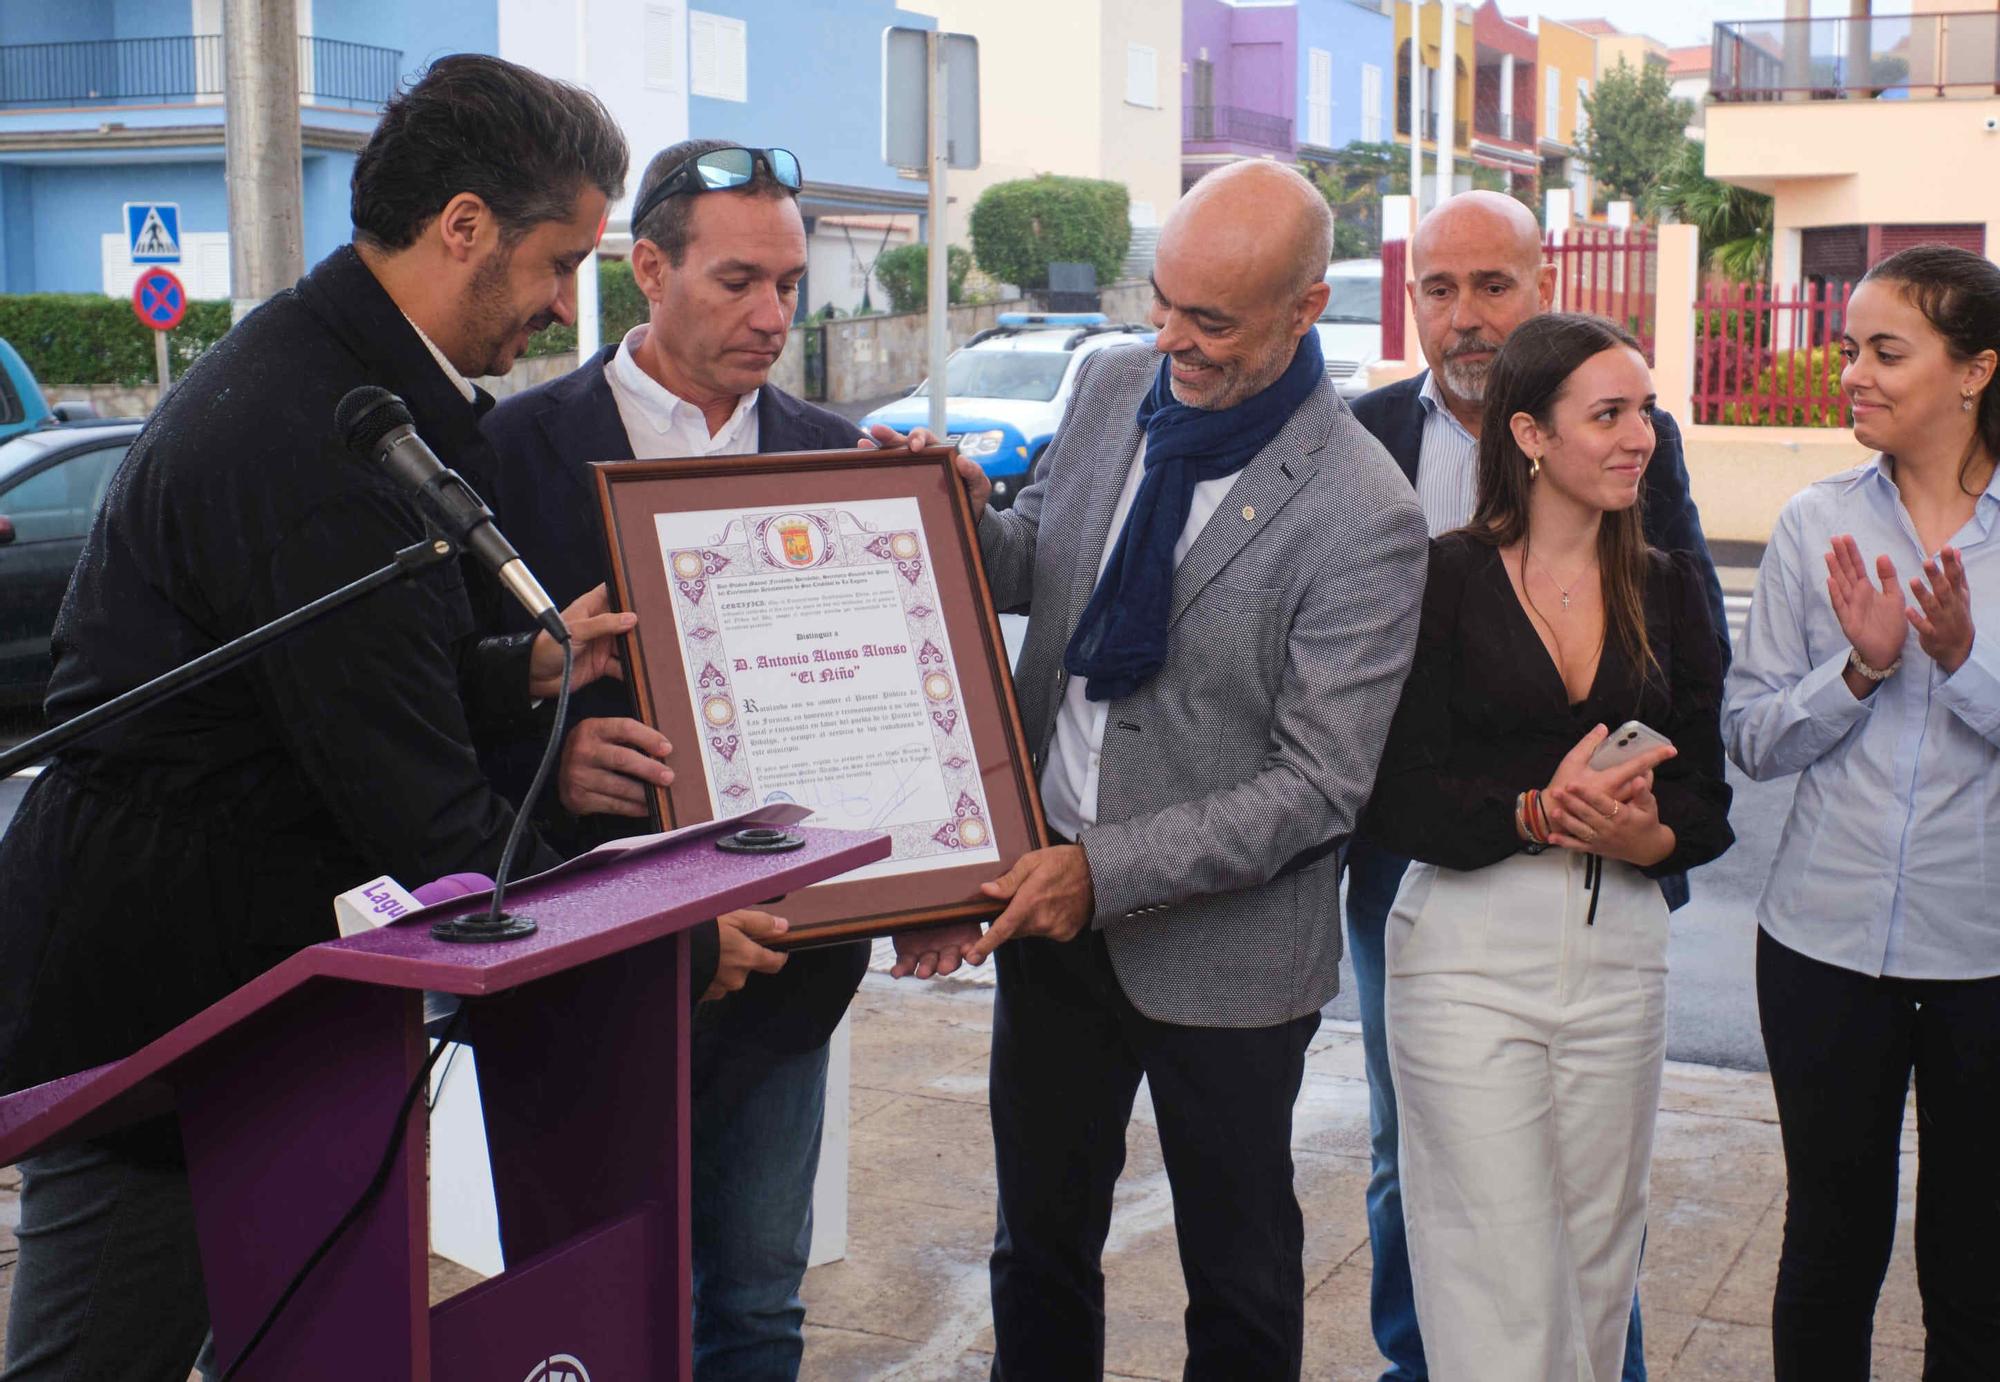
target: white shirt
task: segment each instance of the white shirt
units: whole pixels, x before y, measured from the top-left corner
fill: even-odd
[[[405,314],[405,318],[446,376],[463,398],[470,404],[475,398],[475,386],[456,368],[440,349],[416,323]]]
[[[648,326],[643,322],[627,333],[606,369],[606,376],[635,459],[664,459],[756,453],[760,436],[756,410],[760,389],[742,396],[726,424],[711,436],[702,409],[678,397],[641,368],[633,349],[643,342]]]
[[[1071,676],[1056,720],[1054,738],[1040,784],[1047,823],[1054,832],[1074,841],[1097,821],[1101,751],[1111,702],[1087,700],[1085,677]],[[1239,477],[1240,472],[1197,483],[1194,490],[1188,518],[1173,551],[1176,569]],[[1144,473],[1145,444],[1142,437],[1118,501],[1097,570],[1100,579],[1124,527]]]
[[[1459,528],[1470,522],[1476,506],[1478,441],[1453,414],[1438,390],[1435,370],[1427,373],[1418,396],[1426,412],[1416,478],[1416,491],[1431,537]]]

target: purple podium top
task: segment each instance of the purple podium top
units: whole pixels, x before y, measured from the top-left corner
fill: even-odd
[[[744,822],[738,818],[680,832],[652,847],[593,861],[591,856],[509,888],[507,912],[534,918],[539,930],[527,938],[487,945],[434,940],[429,927],[438,920],[485,910],[480,897],[452,899],[365,934],[322,943],[300,951],[130,1056],[0,1098],[0,1166],[12,1164],[53,1144],[90,1137],[173,1109],[172,1069],[226,1031],[310,981],[331,979],[474,996],[496,993],[674,933],[733,910],[757,905],[888,856],[891,842],[883,834],[795,827],[807,844],[791,853],[729,854],[716,848],[715,836]]]

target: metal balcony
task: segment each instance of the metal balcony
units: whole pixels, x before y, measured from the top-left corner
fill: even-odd
[[[1714,29],[1710,100],[1726,103],[1782,100],[1913,99],[1996,94],[2000,86],[2000,11],[1843,18],[1719,22]]]
[[[218,34],[0,46],[0,108],[17,109],[190,102],[220,99],[224,93],[222,39]],[[403,54],[395,50],[303,35],[299,40],[300,99],[359,108],[380,108],[397,91]]]
[[[1185,142],[1228,142],[1288,152],[1292,151],[1292,121],[1287,118],[1230,106],[1190,105],[1184,108],[1183,138]]]

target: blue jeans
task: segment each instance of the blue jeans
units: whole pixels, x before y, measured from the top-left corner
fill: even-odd
[[[1377,1346],[1388,1365],[1380,1382],[1426,1382],[1428,1374],[1414,1301],[1398,1172],[1399,1124],[1384,1021],[1386,923],[1408,862],[1358,837],[1350,846],[1347,859],[1346,904],[1349,949],[1357,987],[1370,1099],[1371,1175],[1365,1199],[1372,1256],[1371,1325]],[[1640,1309],[1635,1291],[1622,1382],[1647,1382]]]
[[[731,1031],[720,1031],[705,1011],[698,1013],[692,1053],[692,1219],[694,1375],[698,1382],[796,1378],[802,1357],[804,1307],[799,1294],[811,1242],[813,1191],[820,1151],[828,1059],[826,1043],[803,1053],[771,1052]]]

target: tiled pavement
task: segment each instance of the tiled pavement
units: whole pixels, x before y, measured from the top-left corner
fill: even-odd
[[[992,1345],[984,1266],[992,1229],[993,1178],[985,1095],[992,990],[978,985],[899,983],[871,974],[854,1006],[850,1233],[847,1259],[808,1275],[807,1380],[984,1378]],[[1649,1363],[1655,1382],[1767,1378],[1770,1374],[1766,1322],[1782,1222],[1782,1163],[1768,1083],[1763,1076],[1676,1064],[1667,1070],[1654,1171],[1649,1245],[1642,1284]],[[1379,1370],[1367,1329],[1369,1264],[1364,1215],[1367,1101],[1358,1033],[1329,1023],[1313,1043],[1296,1121],[1297,1182],[1307,1221],[1306,1377],[1324,1382],[1372,1382]],[[1157,1136],[1144,1098],[1134,1122],[1106,1260],[1110,1376],[1169,1380],[1180,1376],[1183,1293]],[[1922,1332],[1911,1255],[1914,1117],[1909,1120],[1899,1245],[1876,1322],[1875,1377],[1888,1382],[1920,1377]],[[0,1286],[11,1279],[16,1172],[0,1170]],[[436,1260],[433,1293],[450,1294],[474,1279],[461,1268]]]

